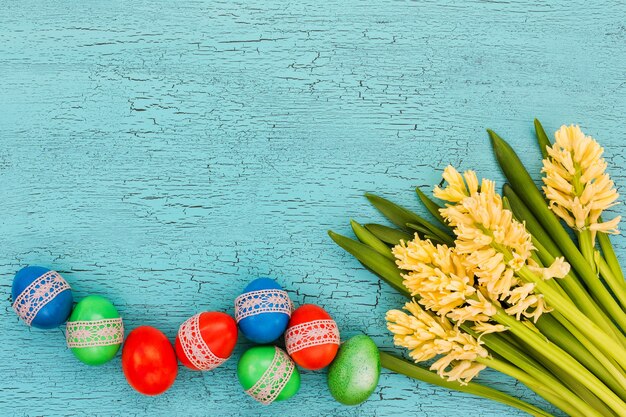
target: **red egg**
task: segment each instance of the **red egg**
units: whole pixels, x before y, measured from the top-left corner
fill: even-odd
[[[310,304],[305,304],[296,309],[291,316],[285,336],[287,352],[296,363],[305,369],[316,370],[328,366],[336,356],[340,343],[339,331],[335,322],[329,314],[323,308]]]
[[[158,395],[166,391],[175,381],[178,366],[174,350],[168,338],[158,329],[148,326],[141,326],[130,332],[124,343],[122,354],[122,366],[124,374],[129,384],[140,393],[147,395]]]
[[[210,370],[216,368],[229,358],[236,345],[238,332],[236,322],[230,315],[219,312],[202,312],[191,317],[180,326],[175,343],[176,355],[183,365],[194,370]]]

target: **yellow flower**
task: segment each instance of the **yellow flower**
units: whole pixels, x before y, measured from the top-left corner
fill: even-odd
[[[394,335],[394,344],[409,349],[409,354],[415,362],[420,362],[441,356],[429,369],[437,371],[440,376],[451,381],[458,381],[463,384],[467,383],[486,367],[475,360],[488,357],[488,351],[482,346],[480,342],[470,335],[462,332],[450,323],[447,319],[429,314],[414,301],[406,303],[404,307],[410,314],[405,313],[399,310],[391,310],[386,314],[387,327]]]
[[[609,221],[599,223],[599,218],[603,211],[616,204],[619,195],[615,189],[614,184],[606,172],[607,164],[602,155],[604,150],[592,137],[586,136],[578,126],[571,125],[561,127],[555,134],[555,145],[547,148],[548,158],[544,159],[542,172],[545,173],[543,190],[550,203],[550,208],[571,227],[577,230],[591,230],[595,238],[595,232],[618,233],[617,227],[620,220],[620,215]]]
[[[463,200],[464,198],[472,195],[478,191],[478,181],[475,172],[470,170],[466,171],[463,176],[452,166],[448,165],[444,170],[443,177],[447,184],[446,189],[441,189],[439,186],[435,187],[434,193],[435,197],[452,202],[457,202]]]
[[[518,280],[513,273],[522,267],[530,256],[533,248],[531,235],[526,231],[524,225],[514,220],[511,212],[503,208],[502,198],[495,192],[495,182],[483,179],[481,186],[481,191],[441,210],[442,215],[454,229],[457,238],[455,242],[457,253],[465,255],[466,265],[473,270],[478,278],[479,283],[485,287],[490,298],[502,301],[509,296],[511,288],[518,284]]]
[[[544,302],[543,297],[534,293],[534,285],[525,285],[516,274],[522,267],[535,266],[531,261],[532,247],[532,238],[523,224],[514,219],[511,211],[504,208],[501,196],[495,192],[495,182],[483,179],[479,190],[458,201],[453,201],[440,211],[445,220],[452,226],[457,237],[455,252],[463,257],[464,264],[477,278],[478,286],[483,289],[485,296],[492,302],[505,301],[510,307],[505,311],[519,318],[523,316],[532,318],[536,321],[543,312],[550,311]],[[563,277],[569,272],[569,266],[561,258],[548,268],[536,268],[532,270],[544,278]],[[448,317],[454,320],[463,318],[462,311]]]
[[[553,278],[561,278],[568,274],[571,268],[569,264],[565,261],[564,257],[557,257],[554,261],[550,267],[546,268],[539,267],[531,258],[528,261],[527,267],[545,280]]]
[[[396,263],[398,267],[408,272],[402,274],[404,279],[403,284],[413,295],[419,296],[419,303],[440,316],[449,318],[455,322],[457,327],[466,322],[474,322],[474,326],[478,326],[482,329],[490,328],[490,332],[501,331],[499,327],[490,327],[487,323],[497,310],[495,306],[481,293],[475,287],[474,274],[466,268],[463,256],[457,254],[454,248],[450,248],[445,245],[435,245],[429,240],[423,240],[416,234],[414,240],[407,242],[402,241],[392,250],[397,259]]]
[[[491,317],[496,314],[497,310],[496,306],[479,291],[476,291],[476,296],[472,299],[468,299],[465,305],[455,309],[448,314],[447,317],[457,323],[457,326],[467,321],[475,322],[473,329],[478,331],[477,328],[486,328]]]
[[[510,295],[507,300],[507,303],[513,305],[505,310],[509,315],[515,315],[518,320],[520,320],[522,315],[529,318],[533,318],[535,323],[544,311],[549,311],[543,299],[543,295],[534,293],[535,284],[531,283],[528,283],[517,287],[512,290]]]
[[[398,267],[408,272],[402,275],[404,279],[403,284],[410,291],[411,295],[419,295],[421,304],[429,310],[434,311],[443,316],[466,303],[467,298],[475,294],[476,290],[473,286],[474,282],[474,276],[466,270],[461,257],[454,253],[452,249],[444,245],[433,245],[430,240],[422,240],[416,233],[414,240],[407,242],[403,241],[392,250],[397,259]]]

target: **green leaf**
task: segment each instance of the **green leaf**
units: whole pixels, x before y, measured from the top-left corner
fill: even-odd
[[[562,253],[556,244],[531,212],[522,201],[509,184],[504,184],[503,189],[503,194],[509,202],[511,210],[518,221],[525,223],[526,228],[542,245],[546,249],[555,257],[562,256]]]
[[[365,195],[372,205],[378,210],[389,220],[395,225],[403,229],[408,231],[407,223],[416,223],[420,224],[427,221],[415,213],[384,198],[367,192]]]
[[[535,118],[534,123],[537,139],[539,146],[543,159],[547,158],[548,154],[546,148],[551,147],[551,143],[544,129],[539,120]]]
[[[418,232],[421,235],[425,235],[431,233],[429,229],[418,224],[408,223],[407,222],[407,226],[408,228]]]
[[[442,207],[436,203],[420,190],[417,186],[415,190],[418,196],[418,197],[426,209],[449,231],[451,232],[451,229],[441,215],[439,211]]]
[[[390,249],[387,245],[364,227],[354,220],[350,220],[351,226],[355,234],[359,240],[390,260],[395,261],[395,258]]]
[[[394,246],[399,244],[401,240],[406,242],[412,240],[413,236],[410,234],[387,226],[376,224],[371,223],[365,225],[365,228],[382,241],[386,243]]]
[[[430,222],[411,211],[384,198],[368,193],[365,195],[371,203],[386,217],[397,226],[407,231],[411,229],[407,224],[416,224],[421,226],[430,232],[429,234],[437,236],[440,241],[450,246],[454,245],[454,241],[453,237],[430,223]]]
[[[365,244],[361,243],[332,231],[328,231],[329,235],[334,242],[352,255],[364,265],[378,275],[400,293],[410,298],[410,295],[402,283],[403,281],[400,271],[394,262],[379,253]]]

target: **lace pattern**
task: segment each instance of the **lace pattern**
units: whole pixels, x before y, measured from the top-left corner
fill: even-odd
[[[33,320],[41,309],[61,292],[71,289],[69,285],[56,271],[48,271],[36,279],[23,290],[16,298],[12,306],[17,314],[26,324],[30,326]]]
[[[201,335],[199,321],[201,312],[193,316],[187,320],[180,326],[178,334],[181,345],[186,356],[193,365],[200,370],[204,371],[213,369],[225,362],[229,358],[221,358],[215,355],[203,339]]]
[[[82,348],[115,345],[123,343],[124,331],[122,317],[118,318],[87,321],[68,321],[66,325],[66,340],[68,348]]]
[[[262,404],[267,405],[274,401],[286,385],[290,378],[294,370],[295,366],[290,357],[283,351],[279,348],[275,346],[275,353],[271,364],[256,383],[256,384],[246,391],[246,393]]]
[[[299,324],[288,329],[285,335],[286,348],[289,355],[306,348],[324,344],[340,344],[340,337],[337,325],[334,320],[330,319],[318,320]]]
[[[284,313],[290,316],[293,309],[293,305],[288,295],[285,291],[276,289],[263,290],[253,291],[242,294],[235,299],[235,316],[237,323],[241,320],[247,317],[263,313],[273,312]]]

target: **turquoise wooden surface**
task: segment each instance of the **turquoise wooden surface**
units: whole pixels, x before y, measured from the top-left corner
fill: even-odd
[[[301,393],[291,401],[262,408],[244,395],[235,378],[236,359],[248,344],[242,339],[233,358],[217,371],[201,374],[182,369],[173,388],[161,397],[149,398],[133,393],[122,377],[119,358],[96,370],[78,363],[65,345],[63,331],[28,330],[10,310],[10,285],[14,272],[28,263],[57,268],[71,283],[77,297],[99,293],[115,301],[129,329],[142,324],[157,326],[173,339],[180,322],[203,309],[233,312],[232,301],[247,281],[262,274],[278,278],[297,303],[312,302],[322,305],[337,319],[344,338],[365,331],[382,347],[393,347],[382,320],[386,309],[399,306],[402,300],[328,240],[326,229],[349,233],[348,219],[379,219],[361,195],[366,191],[384,191],[395,200],[416,207],[411,187],[436,184],[445,163],[477,169],[479,174],[501,180],[483,128],[490,127],[512,141],[537,179],[540,160],[530,132],[535,115],[553,132],[561,123],[579,123],[606,146],[610,169],[619,187],[624,187],[626,88],[626,5],[615,2],[424,2],[380,1],[373,5],[354,1],[323,4],[306,0],[298,2],[121,2],[5,1],[0,4],[0,249],[0,286],[4,300],[0,323],[4,341],[0,356],[0,415],[198,416],[203,415],[321,415],[518,416],[522,413],[494,403],[425,385],[385,371],[371,400],[353,409],[336,404],[327,392],[324,372],[303,372]],[[535,398],[512,380],[485,371],[479,379],[526,399]],[[620,257],[626,257],[623,237],[615,238]]]

